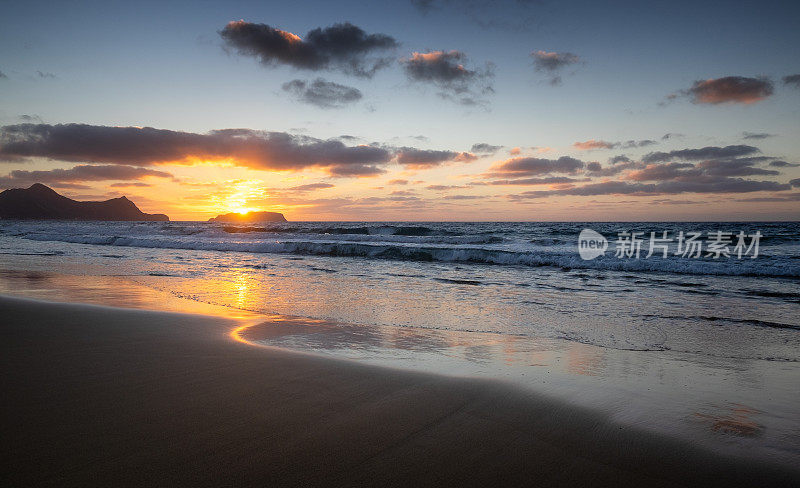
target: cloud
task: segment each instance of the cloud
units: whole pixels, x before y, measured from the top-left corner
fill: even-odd
[[[387,182],[388,185],[406,185],[409,183],[408,180],[404,179],[392,179]]]
[[[399,195],[404,196],[414,196],[417,194],[416,190],[395,190],[390,193],[390,195],[395,195],[395,196]]]
[[[667,133],[663,135],[661,139],[663,140],[667,140],[676,138],[680,138],[684,137],[684,134],[678,133]]]
[[[550,176],[552,177],[536,178],[530,178],[508,179],[489,181],[487,184],[495,186],[500,186],[519,185],[523,186],[530,185],[557,184],[569,184],[587,181],[587,179],[578,179],[569,177],[557,176]]]
[[[410,0],[412,5],[421,11],[422,13],[426,14],[433,10],[436,4],[436,0]]]
[[[693,103],[702,104],[711,104],[734,103],[751,104],[762,100],[773,94],[773,84],[768,78],[753,78],[737,76],[729,76],[721,78],[695,81],[694,85],[683,93],[693,99]]]
[[[463,15],[480,27],[486,29],[490,28],[499,29],[506,33],[512,30],[519,31],[527,31],[540,20],[541,14],[535,7],[540,7],[542,3],[538,0],[410,0],[411,4],[424,16],[436,12],[451,19],[458,15]]]
[[[376,166],[390,163],[394,153],[386,148],[367,145],[348,146],[338,139],[322,140],[306,136],[246,129],[222,129],[203,134],[152,128],[97,126],[82,124],[20,124],[0,127],[0,161],[15,161],[38,157],[61,161],[146,166],[157,164],[193,164],[203,162],[222,162],[255,169],[296,171],[311,168],[323,169],[333,175],[352,176],[374,175],[383,172]]]
[[[769,181],[756,181],[737,178],[723,178],[712,182],[678,181],[669,181],[658,183],[648,183],[617,181],[594,183],[576,187],[553,190],[531,191],[511,196],[512,199],[541,198],[552,196],[562,196],[566,195],[581,196],[614,195],[632,195],[639,196],[662,195],[689,193],[746,193],[762,191],[785,191],[791,189],[790,184],[785,184]]]
[[[117,188],[138,187],[152,187],[153,185],[148,183],[140,182],[121,182],[115,183],[108,185],[112,188]]]
[[[642,159],[646,163],[668,161],[673,159],[688,160],[700,160],[709,159],[730,158],[750,155],[760,152],[758,148],[747,145],[731,145],[723,147],[710,146],[697,149],[689,149],[675,150],[667,152],[653,152],[645,155]]]
[[[623,142],[611,142],[591,139],[583,142],[576,142],[572,145],[579,150],[611,149],[616,147],[629,148],[639,148],[657,144],[656,141],[647,139],[645,140],[630,140]]]
[[[645,140],[629,140],[621,144],[623,148],[635,148],[646,147],[652,145],[658,144],[656,141],[647,139]]]
[[[785,85],[794,85],[795,88],[800,88],[800,74],[795,74],[791,75],[785,76],[781,79]]]
[[[778,160],[774,161],[770,161],[769,166],[776,167],[800,167],[800,163],[790,163],[786,161]]]
[[[756,133],[744,131],[742,134],[743,139],[754,140],[760,140],[772,137],[776,136],[774,134],[764,133]]]
[[[49,72],[45,72],[39,71],[37,69],[36,73],[39,78],[46,79],[55,79],[58,77],[54,74]]]
[[[8,77],[4,72],[0,70],[0,79],[7,79]]]
[[[640,167],[644,166],[640,163],[628,160],[626,161],[619,161],[607,167],[603,167],[599,162],[589,162],[586,166],[586,175],[594,177],[606,177],[616,175],[626,170],[642,168]]]
[[[764,202],[783,202],[796,201],[800,200],[800,192],[796,192],[787,194],[781,197],[763,197],[755,198],[737,199],[736,202],[753,202],[757,203]]]
[[[292,33],[263,24],[252,23],[241,20],[228,23],[219,33],[226,43],[240,54],[258,58],[263,65],[270,66],[281,64],[291,66],[297,69],[314,71],[327,70],[335,70],[351,75],[368,78],[373,76],[378,70],[390,64],[391,58],[374,55],[374,53],[396,48],[398,44],[394,38],[384,34],[368,34],[360,28],[347,22],[309,31],[304,39]]]
[[[613,165],[619,163],[623,163],[623,162],[627,163],[632,161],[631,159],[624,155],[618,155],[609,159],[608,162]]]
[[[502,146],[496,145],[491,145],[487,143],[475,143],[471,148],[471,152],[473,153],[487,155],[493,154],[502,148]]]
[[[319,182],[321,183],[314,183],[296,186],[285,189],[285,190],[299,192],[306,192],[314,190],[323,189],[333,188],[335,186],[332,184]]]
[[[464,64],[467,60],[466,54],[456,50],[446,51],[431,51],[426,53],[414,52],[410,58],[405,58],[400,61],[404,71],[409,80],[416,82],[433,84],[440,89],[439,96],[443,98],[455,101],[463,105],[476,105],[485,103],[482,97],[494,91],[491,85],[491,80],[493,76],[492,65],[488,63],[484,69],[472,70],[465,68]]]
[[[755,161],[748,159],[732,159],[728,160],[711,160],[698,163],[696,167],[702,171],[704,175],[713,176],[723,176],[727,177],[738,176],[767,175],[779,175],[780,171],[770,170],[756,167],[752,167]]]
[[[463,189],[469,187],[466,185],[427,185],[426,189],[434,191],[448,191],[454,189]]]
[[[591,139],[586,141],[573,143],[573,147],[579,150],[585,151],[589,150],[602,149],[610,149],[615,147],[619,145],[619,143],[613,143],[605,141]]]
[[[416,169],[424,169],[433,167],[449,161],[468,162],[478,158],[469,152],[459,152],[443,150],[426,150],[407,147],[403,147],[398,150],[396,154],[397,162],[409,168]]]
[[[358,89],[344,85],[331,82],[319,78],[310,83],[306,81],[297,79],[293,80],[282,85],[283,90],[294,95],[296,99],[304,103],[310,104],[322,108],[340,108],[348,104],[356,102],[362,98],[362,94]]]
[[[800,178],[796,178],[798,179],[793,179],[789,181],[789,184],[793,187],[800,187]]]
[[[562,156],[556,160],[530,157],[518,157],[495,163],[489,170],[486,176],[491,177],[511,177],[538,176],[551,173],[574,174],[584,167],[584,163],[577,159],[566,156]]]
[[[338,165],[329,167],[328,171],[331,176],[340,177],[366,177],[377,176],[386,172],[387,171],[375,165],[355,164],[348,165]]]
[[[36,115],[24,114],[18,115],[18,119],[25,122],[42,122],[42,118],[40,116]]]
[[[558,73],[565,67],[576,64],[580,62],[579,56],[569,52],[549,52],[542,50],[538,50],[531,53],[536,71],[549,73],[550,77],[550,84],[555,86],[560,84],[562,80]]]
[[[124,180],[137,180],[147,177],[174,178],[170,173],[146,168],[128,166],[108,165],[103,166],[93,165],[79,165],[69,169],[37,170],[36,171],[18,170],[11,171],[8,175],[0,177],[0,187],[7,188],[27,187],[34,183],[41,183],[56,186],[65,187],[65,184],[73,184],[91,181]]]
[[[485,196],[477,195],[447,195],[442,198],[449,200],[472,200],[485,198]]]

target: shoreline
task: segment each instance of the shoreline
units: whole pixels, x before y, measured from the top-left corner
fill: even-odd
[[[495,381],[448,377],[378,367],[237,342],[229,335],[239,322],[222,318],[85,305],[52,303],[0,296],[3,313],[3,382],[10,402],[4,402],[4,465],[14,470],[3,473],[4,483],[20,485],[96,485],[253,486],[259,484],[349,486],[360,483],[388,485],[459,483],[469,486],[501,483],[516,486],[542,482],[556,485],[699,484],[738,486],[786,483],[798,480],[798,471],[750,460],[722,457],[689,444],[617,424],[601,413],[574,407]]]

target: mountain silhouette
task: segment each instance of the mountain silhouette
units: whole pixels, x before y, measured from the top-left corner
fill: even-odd
[[[161,214],[147,214],[140,211],[138,207],[124,196],[104,201],[77,201],[59,194],[50,188],[37,182],[27,189],[9,189],[0,193],[0,219],[42,220],[123,221],[169,221],[168,216]]]

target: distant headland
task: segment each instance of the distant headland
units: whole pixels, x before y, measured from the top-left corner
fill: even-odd
[[[231,213],[219,215],[217,217],[209,219],[209,222],[230,223],[250,223],[273,222],[285,222],[287,221],[283,214],[275,212],[259,211],[258,212],[236,213]]]
[[[124,196],[103,201],[77,201],[59,194],[52,189],[39,182],[26,189],[9,189],[0,193],[0,219],[37,220],[69,220],[92,221],[169,221],[169,217],[163,214],[149,214],[141,212],[135,204]]]

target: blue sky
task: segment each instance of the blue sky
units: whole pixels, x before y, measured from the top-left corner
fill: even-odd
[[[465,165],[445,164],[408,176],[409,168],[389,168],[379,177],[341,180],[316,172],[265,173],[264,187],[331,181],[337,198],[360,199],[390,195],[384,181],[406,177],[421,185],[440,184],[468,174],[478,175],[510,157],[573,157],[605,164],[608,158],[623,153],[635,160],[652,151],[746,144],[757,146],[761,154],[792,163],[800,161],[800,87],[782,82],[783,77],[800,73],[799,34],[800,5],[795,2],[497,2],[434,1],[426,12],[408,0],[389,2],[4,2],[0,31],[0,125],[7,126],[31,121],[44,124],[80,123],[98,126],[144,126],[195,133],[230,127],[285,132],[323,139],[351,134],[361,143],[463,152],[482,141],[504,149]],[[304,36],[310,30],[348,21],[366,32],[390,35],[399,45],[385,54],[394,61],[367,80],[336,71],[300,71],[286,64],[262,65],[255,57],[241,54],[218,34],[228,22],[242,19]],[[399,59],[438,50],[463,52],[466,70],[479,70],[491,62],[493,93],[482,95],[479,106],[464,106],[436,95],[443,90],[433,84],[410,80]],[[730,77],[770,78],[774,92],[753,103],[696,103],[684,93],[695,81]],[[336,110],[298,102],[281,85],[295,79],[310,81],[319,78],[360,90],[361,99]],[[793,202],[743,202],[739,216],[790,218],[800,204]],[[98,163],[49,157],[2,163],[9,171],[59,168]],[[422,195],[428,217],[469,218],[480,204],[475,200],[458,209]],[[652,140],[658,143],[645,148],[578,151],[572,143],[590,140],[607,141]],[[488,194],[483,188],[472,188],[469,194],[484,195],[500,216],[513,207],[510,194],[543,189],[514,187]],[[580,59],[553,72],[537,70],[531,52],[572,53]],[[357,212],[307,206],[297,215],[306,218],[358,218]],[[218,168],[202,170],[215,181],[259,179],[250,167],[246,175],[234,164],[228,175]],[[74,196],[114,194],[108,185],[95,182],[65,192]],[[552,219],[564,215],[563,208],[580,209],[581,198],[552,198]],[[675,217],[696,215],[709,217],[706,193],[692,215],[684,204],[675,207]],[[378,218],[396,215],[396,203],[384,203],[369,211]],[[785,183],[800,176],[798,168],[789,166],[770,180]],[[614,205],[614,217],[637,217],[639,210],[628,204]],[[202,179],[199,170],[180,166],[176,178]],[[165,204],[140,187],[144,207]],[[766,139],[742,141],[742,132],[771,134]],[[276,206],[277,200],[251,201],[254,206]],[[631,199],[608,193],[608,204]],[[680,133],[684,137],[661,140],[665,133]],[[555,87],[548,82],[556,75],[563,81]],[[681,200],[698,200],[690,194],[680,193]],[[772,192],[747,197],[776,198]],[[522,147],[520,154],[508,154],[513,147]],[[638,196],[647,201],[664,195]],[[529,148],[551,148],[546,154]],[[191,215],[188,204],[178,211]],[[184,197],[174,187],[175,201]]]

